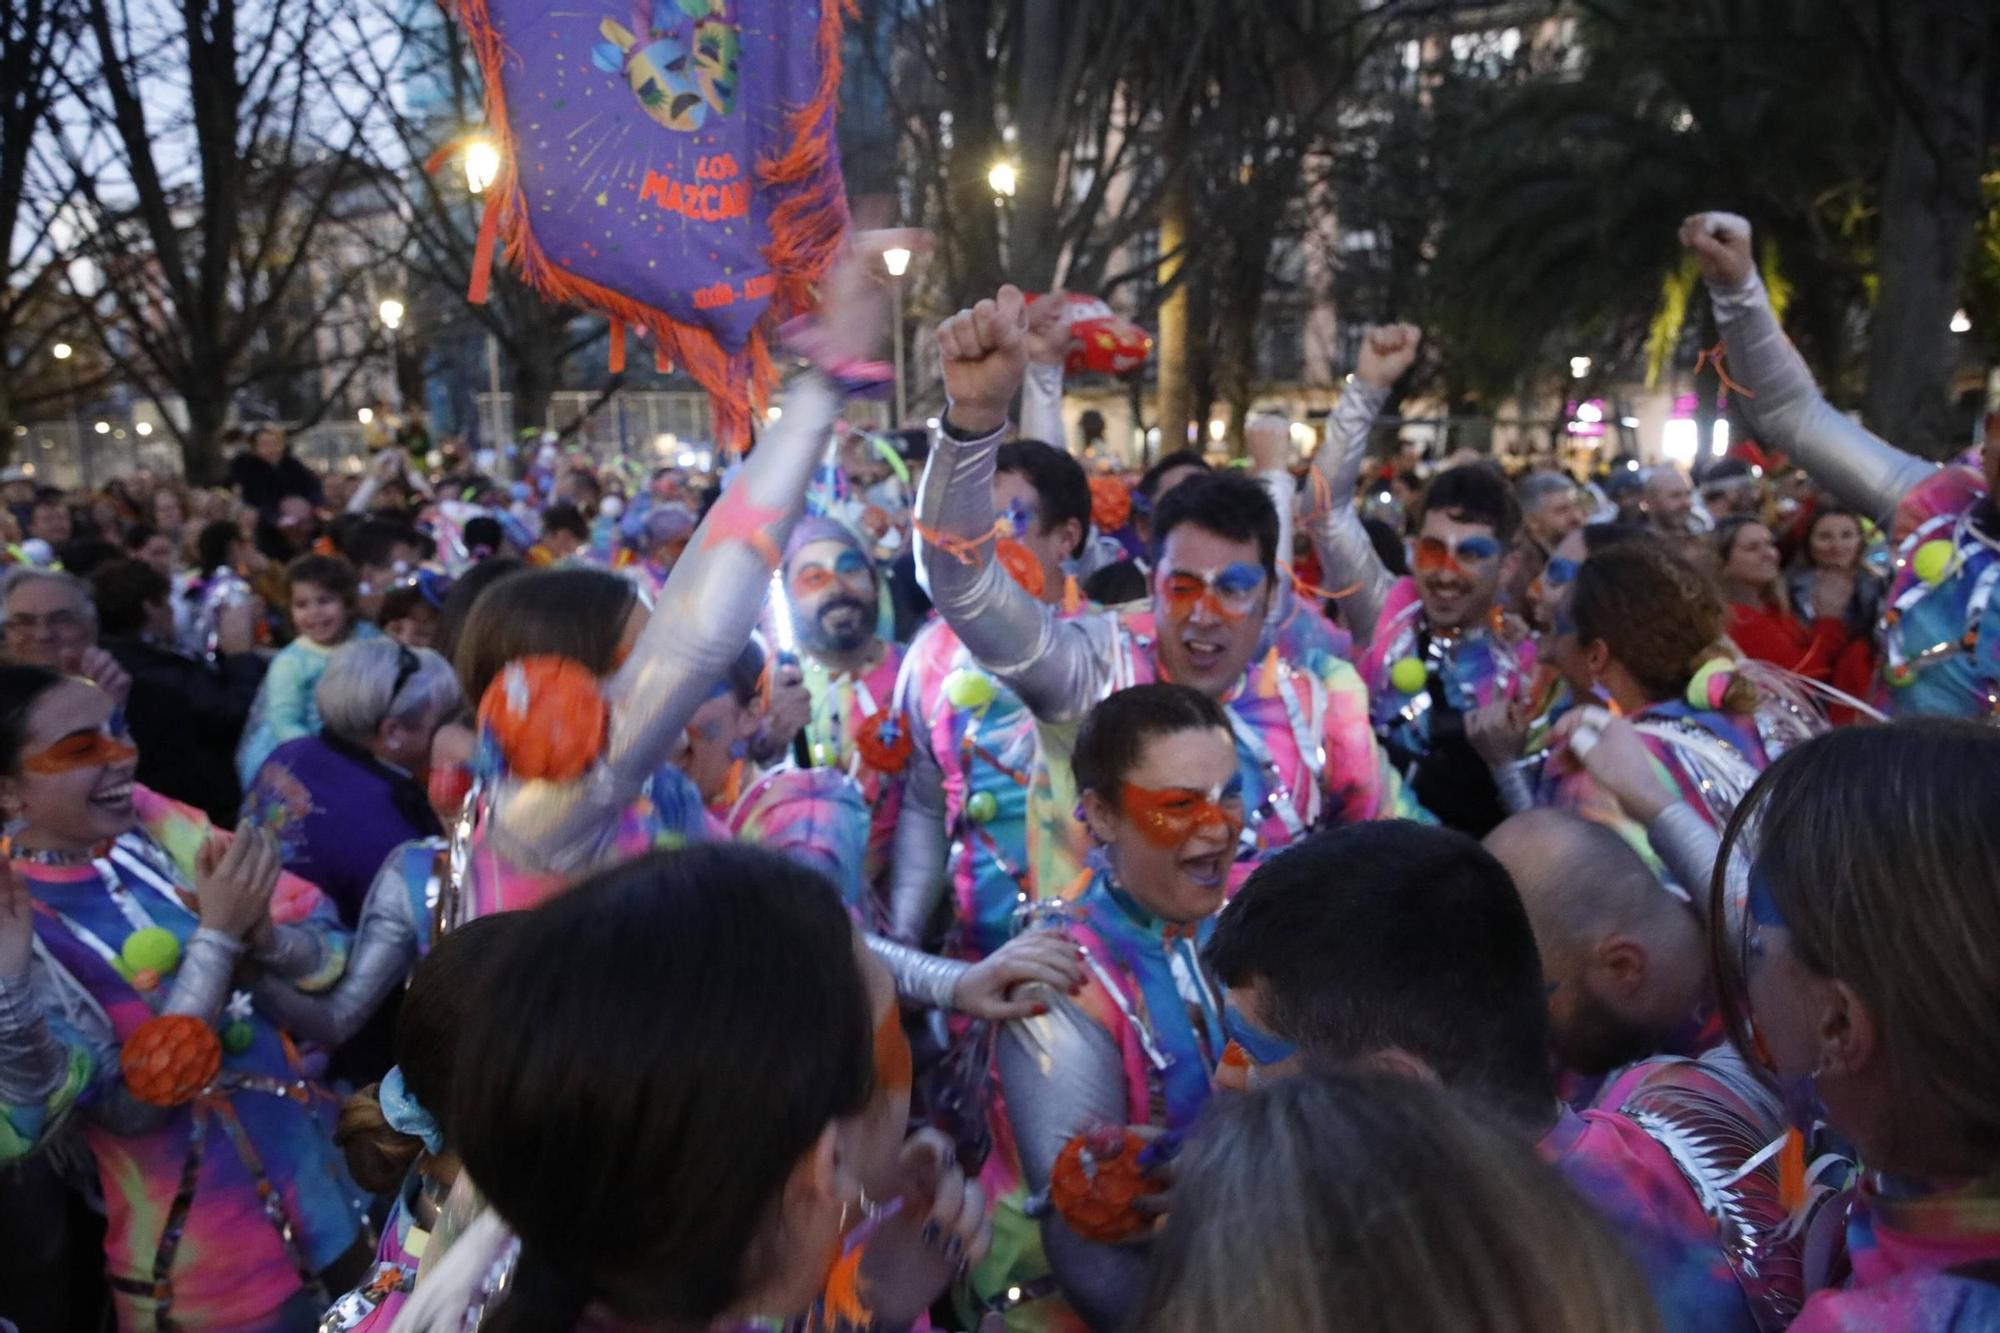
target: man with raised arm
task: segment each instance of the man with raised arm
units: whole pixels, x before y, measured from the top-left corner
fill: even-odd
[[[1422,334],[1412,325],[1393,325],[1368,331],[1355,373],[1330,419],[1325,443],[1315,458],[1317,509],[1308,524],[1328,584],[1344,590],[1339,608],[1357,643],[1369,645],[1359,660],[1374,731],[1423,804],[1447,824],[1478,836],[1490,830],[1506,813],[1495,778],[1470,741],[1467,719],[1482,707],[1499,711],[1525,702],[1533,671],[1533,641],[1505,632],[1498,601],[1506,556],[1519,524],[1519,509],[1503,475],[1487,464],[1465,464],[1436,474],[1420,499],[1413,575],[1398,578],[1382,563],[1355,509],[1356,482],[1372,425],[1397,379],[1414,363]]]
[[[1881,623],[1884,682],[1893,712],[1990,718],[2000,714],[2000,603],[1992,596],[2000,579],[2000,515],[1991,498],[2000,479],[2000,439],[1987,435],[1980,469],[1936,466],[1881,439],[1828,402],[1778,323],[1754,263],[1749,222],[1727,213],[1703,213],[1685,219],[1679,237],[1699,262],[1726,345],[1728,375],[1744,389],[1734,399],[1765,445],[1784,451],[1842,504],[1889,525],[1896,548],[1895,572]]]
[[[1195,476],[1173,490],[1154,516],[1150,607],[1062,618],[1011,580],[995,558],[995,539],[1011,529],[996,520],[992,488],[997,452],[1026,364],[1026,308],[1018,290],[1004,286],[998,296],[949,318],[937,332],[949,404],[918,499],[919,551],[939,610],[983,668],[1013,690],[1041,722],[1051,764],[1058,762],[1073,726],[1095,701],[1126,685],[1172,679],[1222,702],[1236,737],[1247,815],[1238,871],[1319,824],[1420,812],[1380,753],[1366,722],[1364,690],[1352,669],[1337,660],[1303,671],[1274,649],[1258,656],[1276,580],[1279,519],[1269,497],[1256,481],[1232,475]]]

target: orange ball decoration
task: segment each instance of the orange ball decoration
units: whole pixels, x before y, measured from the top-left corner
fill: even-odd
[[[493,736],[512,773],[525,778],[570,781],[582,775],[602,751],[608,725],[608,712],[595,675],[579,662],[562,656],[544,655],[519,659],[506,665],[487,688],[478,711],[479,726]]]
[[[1043,595],[1046,585],[1045,575],[1039,559],[1021,542],[1011,537],[1003,537],[996,542],[996,555],[1003,568],[1019,585],[1033,597],[1039,598]]]
[[[130,1092],[139,1100],[155,1106],[174,1107],[190,1101],[215,1079],[221,1068],[222,1046],[216,1034],[207,1024],[190,1015],[160,1015],[146,1021],[124,1042],[120,1059],[121,1073]]]
[[[860,756],[869,767],[886,774],[901,773],[906,766],[912,751],[912,740],[899,728],[894,728],[892,738],[884,739],[882,732],[891,715],[886,709],[875,713],[864,721],[857,733],[855,743]]]
[[[1126,525],[1131,515],[1131,495],[1123,483],[1116,478],[1108,476],[1093,476],[1089,481],[1092,521],[1101,532],[1108,533],[1117,531]]]
[[[1138,1162],[1145,1141],[1128,1129],[1123,1131],[1118,1152],[1109,1156],[1093,1150],[1090,1141],[1100,1136],[1083,1134],[1071,1139],[1061,1151],[1051,1172],[1050,1201],[1072,1230],[1088,1241],[1113,1244],[1141,1233],[1151,1225],[1151,1218],[1134,1210],[1133,1203],[1142,1196],[1163,1192],[1164,1184],[1145,1175]]]

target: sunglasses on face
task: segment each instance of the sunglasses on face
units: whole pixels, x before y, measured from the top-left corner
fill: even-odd
[[[1205,603],[1212,614],[1222,620],[1239,621],[1256,610],[1265,582],[1264,570],[1247,563],[1237,561],[1214,573],[1176,570],[1165,573],[1159,582],[1169,617],[1178,620],[1191,616],[1197,607]]]
[[[1233,1005],[1225,1005],[1223,1017],[1223,1026],[1229,1041],[1243,1052],[1251,1064],[1262,1067],[1275,1066],[1296,1055],[1295,1046],[1253,1024]]]
[[[1456,541],[1434,537],[1420,537],[1416,546],[1413,566],[1416,573],[1432,573],[1446,570],[1466,574],[1482,571],[1497,561],[1503,549],[1495,538],[1484,536],[1471,536]]]
[[[1199,830],[1221,824],[1226,829],[1228,841],[1234,843],[1245,822],[1240,775],[1221,787],[1205,791],[1189,788],[1152,789],[1125,783],[1120,792],[1124,815],[1134,822],[1147,841],[1163,849],[1175,849],[1186,843]]]
[[[1037,508],[1019,499],[1009,501],[1005,517],[1017,539],[1028,536],[1040,529],[1039,512]]]
[[[88,768],[107,766],[136,759],[138,750],[127,741],[122,718],[115,718],[102,730],[71,733],[41,751],[24,756],[21,762],[24,771],[39,775],[56,775]]]
[[[811,596],[824,592],[839,581],[858,588],[868,585],[872,578],[867,560],[859,553],[851,550],[842,553],[831,568],[817,564],[801,566],[792,574],[791,587],[796,595]]]

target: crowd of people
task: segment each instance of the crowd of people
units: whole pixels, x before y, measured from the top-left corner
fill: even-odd
[[[1472,458],[1373,460],[1376,421],[1422,345],[1414,326],[1373,328],[1311,460],[1296,463],[1290,421],[1253,417],[1244,468],[1174,451],[1135,476],[1066,440],[1064,304],[1002,288],[936,329],[948,407],[932,432],[876,436],[839,418],[884,382],[882,250],[924,245],[913,232],[860,233],[787,346],[801,364],[755,447],[716,468],[611,466],[538,440],[510,481],[384,449],[360,476],[321,476],[258,427],[217,492],[138,474],[70,495],[8,471],[0,715],[0,1250],[0,1321],[26,1330],[888,1329],[1948,1333],[2000,1328],[2000,900],[1997,893],[2000,714],[2000,441],[1942,468],[1895,448],[1829,407],[1777,325],[1741,219],[1706,213],[1685,223],[1761,447],[1687,478],[1669,465],[1590,478]]]

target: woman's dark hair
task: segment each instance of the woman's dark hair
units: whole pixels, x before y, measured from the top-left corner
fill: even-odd
[[[1656,531],[1641,524],[1612,521],[1608,522],[1587,524],[1581,530],[1587,559],[1615,546],[1631,543],[1658,543],[1662,540]]]
[[[287,596],[301,583],[314,585],[338,595],[352,610],[358,597],[358,579],[354,566],[342,557],[308,553],[293,560],[285,568]]]
[[[1362,518],[1362,524],[1377,555],[1391,574],[1401,577],[1409,573],[1407,555],[1403,540],[1396,528],[1380,518],[1370,516]]]
[[[1074,518],[1079,524],[1079,534],[1068,555],[1073,558],[1083,550],[1091,527],[1091,498],[1087,478],[1080,463],[1069,453],[1038,440],[1019,440],[1000,445],[996,459],[996,472],[1020,475],[1032,486],[1038,498],[1040,526],[1044,533]]]
[[[1082,580],[1081,590],[1087,599],[1101,606],[1116,606],[1145,600],[1149,593],[1146,575],[1135,562],[1130,560],[1117,560],[1094,571]]]
[[[93,598],[97,608],[100,632],[105,638],[137,635],[146,625],[148,604],[167,601],[172,593],[170,581],[152,566],[136,559],[119,559],[99,568],[92,576]]]
[[[456,666],[456,651],[469,615],[478,598],[486,589],[503,579],[526,569],[524,562],[513,557],[498,557],[479,562],[468,569],[453,582],[439,610],[439,621],[435,631],[437,651]]]
[[[2000,1159],[2000,1045],[1992,1040],[1993,1016],[2000,1011],[2000,898],[1992,882],[2000,857],[2000,732],[1969,720],[1913,717],[1882,726],[1839,728],[1788,751],[1765,771],[1728,821],[1710,890],[1709,945],[1722,1015],[1738,1050],[1750,1057],[1744,941],[1732,929],[1727,869],[1733,852],[1748,854],[1753,884],[1761,881],[1786,929],[1791,954],[1809,973],[1849,984],[1867,1006],[1900,1104],[1934,1108],[1920,1123],[1934,1132],[1941,1123],[1990,1171]],[[1904,1168],[1885,1160],[1870,1164],[1894,1173]]]
[[[590,526],[577,505],[566,501],[560,501],[547,507],[542,514],[543,533],[567,532],[582,541],[588,541],[590,537]]]
[[[161,535],[160,530],[150,524],[141,522],[135,524],[127,529],[123,537],[123,546],[126,551],[135,553],[141,550],[153,538]]]
[[[1697,670],[1707,661],[1727,654],[1720,644],[1725,628],[1725,607],[1713,580],[1659,544],[1632,542],[1614,546],[1586,559],[1579,569],[1570,596],[1570,613],[1581,646],[1601,641],[1653,702],[1680,697]],[[1723,707],[1729,712],[1748,713],[1756,707],[1760,696],[1747,678],[1738,676],[1728,685]]]
[[[1138,766],[1147,745],[1157,737],[1193,730],[1217,730],[1230,733],[1230,723],[1214,700],[1184,685],[1160,683],[1129,687],[1113,693],[1093,707],[1083,720],[1075,742],[1072,767],[1078,791],[1095,791],[1108,797],[1115,795],[1131,770]]]
[[[1241,472],[1208,472],[1183,481],[1157,503],[1150,531],[1156,566],[1172,531],[1185,523],[1232,541],[1255,543],[1266,577],[1275,577],[1279,525],[1277,513],[1268,493],[1258,481]]]
[[[479,515],[466,521],[462,530],[463,541],[469,553],[484,550],[489,558],[500,550],[505,541],[505,533],[497,519],[487,515]]]
[[[1439,512],[1461,523],[1482,524],[1492,529],[1495,537],[1503,546],[1511,544],[1520,526],[1521,511],[1513,489],[1498,467],[1489,463],[1465,463],[1442,471],[1432,478],[1417,507],[1419,524],[1426,513]]]
[[[0,774],[17,777],[29,726],[29,716],[34,705],[45,692],[67,678],[55,672],[35,665],[0,662]]]
[[[748,641],[726,668],[723,679],[740,706],[747,708],[753,705],[763,693],[766,654],[755,638]]]
[[[838,891],[826,878],[784,856],[741,844],[716,843],[649,855],[593,877],[535,910],[492,953],[461,1033],[448,1122],[465,1167],[523,1244],[513,1289],[492,1326],[498,1333],[570,1328],[585,1304],[600,1300],[618,1317],[707,1323],[729,1307],[774,1259],[756,1252],[758,1237],[794,1168],[831,1123],[861,1113],[874,1095],[871,1007]]]
[[[81,578],[88,578],[106,564],[124,558],[125,552],[117,543],[95,536],[81,536],[63,543],[54,551],[63,569]]]
[[[231,549],[244,539],[237,524],[229,520],[214,520],[203,526],[197,536],[196,549],[201,574],[206,575],[218,568],[228,565]]]
[[[447,1121],[459,1039],[475,994],[475,986],[491,955],[524,918],[519,913],[499,913],[470,921],[443,935],[413,970],[394,1025],[393,1054],[408,1093],[437,1123],[446,1145],[454,1143]],[[424,1141],[390,1127],[380,1106],[378,1081],[344,1099],[334,1137],[356,1182],[373,1194],[394,1192],[424,1150]]]
[[[1820,523],[1832,518],[1843,518],[1854,523],[1864,539],[1864,548],[1867,527],[1859,513],[1851,509],[1833,504],[1822,504],[1813,513],[1802,535],[1798,550],[1797,563],[1801,568],[1816,569],[1811,552],[1812,538]],[[1858,552],[1855,569],[1862,567]]]
[[[478,595],[458,634],[453,657],[467,700],[476,707],[491,679],[510,661],[530,655],[551,654],[573,658],[601,677],[610,673],[637,590],[631,581],[605,571],[586,568],[540,569],[498,579]]]
[[[1654,1333],[1660,1321],[1642,1276],[1597,1215],[1518,1135],[1482,1120],[1459,1101],[1414,1079],[1380,1075],[1314,1073],[1285,1078],[1248,1094],[1215,1099],[1179,1165],[1173,1208],[1153,1253],[1147,1288],[1131,1327],[1153,1333],[1201,1333],[1230,1328],[1309,1333],[1460,1333]]]

